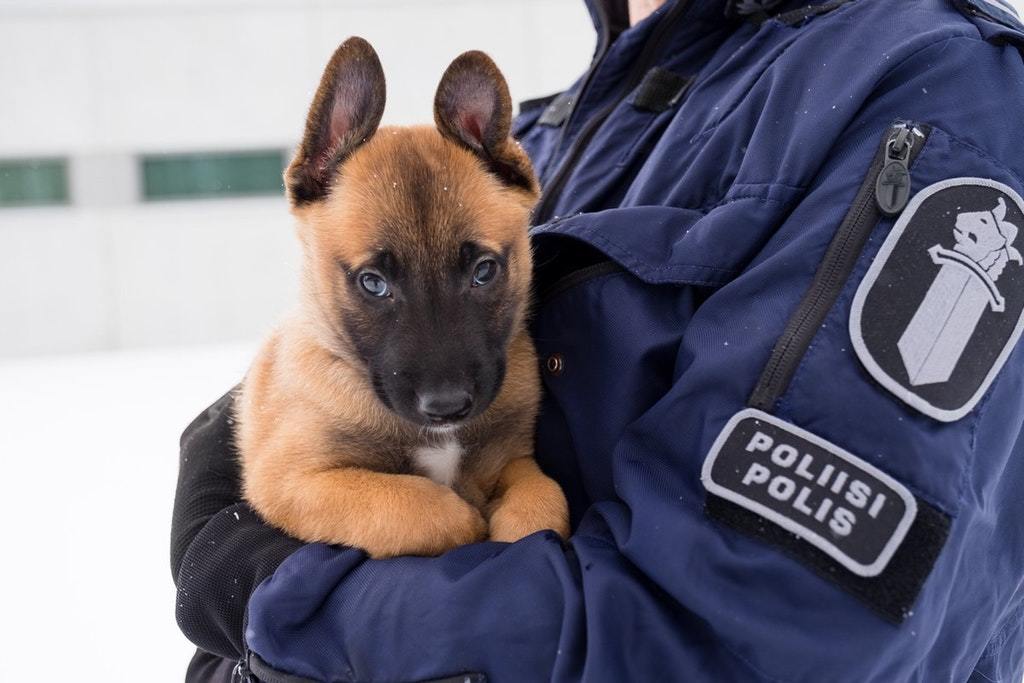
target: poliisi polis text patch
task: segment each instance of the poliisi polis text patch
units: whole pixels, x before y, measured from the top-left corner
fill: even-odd
[[[949,517],[917,498],[907,487],[861,458],[816,435],[759,410],[745,409],[733,416],[719,434],[704,462],[701,479],[709,495],[708,514],[771,542],[808,561],[821,575],[843,585],[891,620],[901,621],[911,606],[948,533]],[[765,519],[775,526],[766,531]]]
[[[906,487],[859,458],[812,434],[762,412],[751,409],[735,415],[720,435],[704,463],[702,479],[707,490],[754,512],[803,538],[859,576],[876,576],[884,569],[909,529],[917,513],[916,500]]]

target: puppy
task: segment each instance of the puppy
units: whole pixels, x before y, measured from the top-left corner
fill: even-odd
[[[245,496],[264,519],[299,539],[355,546],[375,557],[439,554],[458,545],[485,539],[510,542],[543,528],[568,535],[567,504],[558,485],[541,473],[531,455],[539,394],[538,364],[525,325],[531,285],[531,253],[527,235],[528,216],[538,197],[538,184],[526,155],[510,137],[511,103],[506,83],[495,64],[482,52],[463,53],[445,71],[434,98],[435,126],[378,128],[385,104],[385,78],[376,53],[366,41],[353,36],[336,50],[325,70],[308,115],[303,140],[284,177],[303,252],[302,300],[297,312],[266,341],[244,381],[237,401],[237,429]]]

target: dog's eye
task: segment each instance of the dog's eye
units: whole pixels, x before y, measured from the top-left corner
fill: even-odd
[[[386,280],[377,274],[370,272],[365,272],[359,275],[358,280],[360,285],[366,292],[375,297],[384,297],[390,295],[390,289]]]
[[[494,279],[498,272],[498,263],[492,259],[483,259],[476,266],[473,275],[472,286],[477,287],[486,285]]]

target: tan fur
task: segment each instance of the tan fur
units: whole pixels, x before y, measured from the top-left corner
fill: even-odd
[[[560,520],[563,525],[552,527],[565,537],[567,530],[567,511],[563,494],[557,484],[542,473],[532,457],[526,456],[509,461],[505,466],[499,479],[493,508],[489,520],[491,540],[513,542],[540,529],[547,528],[552,520]]]
[[[485,170],[478,157],[431,127],[382,128],[343,162],[325,199],[293,206],[303,253],[302,299],[298,311],[265,342],[245,379],[237,399],[237,435],[246,498],[266,520],[300,539],[357,546],[378,558],[403,554],[433,555],[488,536],[501,541],[513,541],[537,530],[551,528],[564,536],[568,533],[567,505],[558,485],[542,474],[532,459],[533,430],[540,392],[535,352],[525,329],[531,267],[527,228],[529,213],[537,197],[535,181],[531,190],[505,185]],[[354,269],[372,257],[385,224],[411,252],[438,259],[459,249],[452,232],[454,225],[473,226],[473,239],[496,251],[508,247],[509,306],[514,306],[515,333],[508,348],[506,377],[496,399],[485,411],[457,429],[459,441],[472,451],[450,489],[383,457],[436,443],[445,438],[403,420],[381,403],[339,320],[339,312],[351,308],[354,294],[339,273],[339,263]]]

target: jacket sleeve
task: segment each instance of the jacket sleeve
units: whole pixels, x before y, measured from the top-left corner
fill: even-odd
[[[196,418],[182,434],[180,465],[171,529],[171,570],[177,587],[176,616],[181,631],[201,649],[236,661],[243,652],[243,624],[248,596],[301,543],[266,525],[242,499],[231,417],[232,395],[230,391]]]
[[[943,41],[917,52],[881,84],[877,96],[840,130],[803,131],[806,140],[835,140],[824,159],[806,177],[784,178],[813,149],[794,143],[776,170],[788,183],[746,187],[744,194],[709,211],[690,226],[682,255],[692,260],[704,244],[747,254],[737,275],[710,293],[704,288],[681,315],[687,320],[668,389],[626,428],[613,451],[614,496],[587,509],[567,548],[544,532],[511,545],[481,544],[458,549],[439,558],[368,559],[358,551],[311,545],[291,555],[250,599],[247,644],[269,666],[310,680],[425,680],[467,672],[484,672],[491,681],[557,680],[933,680],[968,676],[996,629],[1017,633],[1023,544],[1018,542],[1022,503],[1011,492],[1024,483],[1018,442],[1024,405],[1024,357],[1011,353],[985,401],[963,420],[946,424],[907,407],[870,377],[853,351],[848,329],[852,299],[894,221],[880,217],[840,281],[823,264],[852,211],[885,130],[899,117],[935,124],[912,169],[914,191],[956,176],[990,178],[1021,192],[1020,174],[1006,163],[1020,134],[989,116],[986,129],[974,105],[1002,81],[994,64],[978,64],[977,39]],[[863,459],[905,487],[934,514],[930,551],[905,557],[913,572],[877,589],[883,596],[912,591],[911,607],[888,615],[876,608],[879,599],[833,566],[806,560],[801,538],[763,518],[711,514],[712,500],[701,480],[701,468],[729,420],[748,405],[802,304],[823,280],[833,288],[821,320],[812,319],[780,390],[757,400],[761,409]],[[588,240],[638,276],[632,287],[661,286],[603,237],[630,234],[652,217],[650,207],[578,215],[552,228]],[[769,220],[754,210],[741,221],[720,219],[741,205],[768,207],[796,186],[802,190]],[[914,97],[926,72],[929,99]],[[959,75],[964,64],[989,77]],[[985,59],[998,61],[1008,54],[990,51]],[[941,519],[952,520],[947,539]]]

